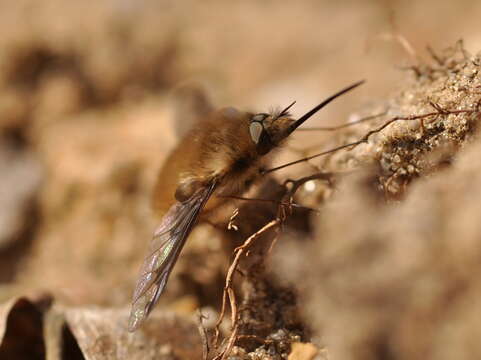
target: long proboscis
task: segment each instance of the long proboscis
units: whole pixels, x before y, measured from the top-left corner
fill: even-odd
[[[338,97],[363,84],[366,80],[361,80],[343,89],[332,95],[323,101],[305,114],[295,122],[288,128],[286,136],[290,134],[306,121],[308,119],[328,104],[332,101]]]

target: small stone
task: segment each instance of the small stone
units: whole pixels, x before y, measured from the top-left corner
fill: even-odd
[[[317,354],[318,354],[319,350],[316,346],[311,343],[301,343],[297,342],[299,343],[293,343],[291,352],[288,358],[288,360],[313,360]]]

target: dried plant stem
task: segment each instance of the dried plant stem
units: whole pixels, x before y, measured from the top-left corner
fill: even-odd
[[[431,117],[443,115],[469,113],[475,113],[480,111],[481,99],[479,99],[474,109],[464,109],[456,110],[442,109],[439,105],[431,103],[436,111],[418,115],[402,116],[398,116],[394,117],[375,129],[368,132],[359,140],[336,147],[292,162],[273,168],[264,171],[263,174],[271,173],[289,166],[308,161],[312,159],[338,151],[347,148],[351,148],[351,150],[361,144],[368,143],[369,138],[374,134],[379,133],[394,122],[403,121],[422,120]]]
[[[226,346],[213,360],[225,360],[231,351],[237,337],[239,315],[234,291],[232,285],[234,276],[241,258],[247,250],[258,237],[270,229],[278,227],[281,223],[281,219],[275,219],[268,223],[255,233],[250,236],[243,244],[234,250],[234,258],[230,266],[226,277],[223,295],[221,311],[215,327],[214,341],[214,345],[217,346],[220,333],[219,327],[224,318],[227,305],[227,300],[229,300],[231,311],[231,332]]]
[[[198,328],[202,343],[203,351],[203,360],[208,360],[208,355],[210,350],[209,347],[209,343],[208,339],[207,332],[203,324],[203,322],[204,316],[200,310],[198,312]]]

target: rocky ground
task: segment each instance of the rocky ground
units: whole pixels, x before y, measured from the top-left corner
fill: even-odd
[[[186,359],[356,359],[479,359],[481,350],[477,275],[481,240],[479,188],[481,168],[479,131],[481,95],[481,39],[478,28],[479,2],[467,0],[441,6],[434,1],[349,1],[338,4],[326,1],[307,1],[281,5],[273,1],[232,3],[220,2],[107,1],[100,4],[50,0],[41,2],[22,0],[0,3],[0,359]],[[298,180],[320,171],[330,174],[329,179],[301,182],[292,201],[317,210],[296,209],[280,214],[277,204],[233,201],[215,224],[201,223],[193,232],[155,312],[143,328],[132,335],[126,331],[129,303],[142,258],[155,224],[150,211],[150,195],[158,169],[189,124],[190,114],[203,110],[205,96],[216,105],[263,111],[298,100],[293,112],[297,116],[337,90],[362,78],[368,83],[324,109],[306,127],[344,125],[372,116],[366,121],[334,131],[300,132],[273,161],[273,166],[352,142],[352,147],[281,170],[257,184],[248,196],[285,200],[289,190],[282,185],[286,179]],[[226,312],[215,343],[215,326],[221,312],[225,279],[236,254],[239,260],[226,301]],[[234,250],[267,223],[272,225],[244,248]],[[194,85],[203,87],[203,92],[184,91]],[[236,208],[239,214],[229,221]]]

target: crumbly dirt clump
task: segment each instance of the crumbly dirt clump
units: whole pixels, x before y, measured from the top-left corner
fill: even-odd
[[[439,55],[435,65],[416,68],[417,73],[390,102],[387,117],[365,126],[371,130],[381,126],[394,117],[402,118],[433,113],[421,119],[396,121],[350,152],[336,155],[333,167],[355,161],[357,170],[344,176],[333,196],[322,206],[322,213],[314,219],[316,230],[312,243],[300,247],[293,241],[287,243],[285,248],[279,250],[276,265],[284,267],[283,275],[297,285],[301,293],[301,306],[306,320],[314,328],[319,340],[328,350],[330,358],[340,360],[357,359],[478,359],[481,355],[481,348],[478,341],[481,331],[478,319],[481,288],[479,281],[481,245],[480,207],[481,161],[481,143],[476,129],[481,119],[480,106],[481,93],[480,54],[472,56],[459,49],[453,48]],[[357,128],[349,137],[355,140],[363,132]]]

